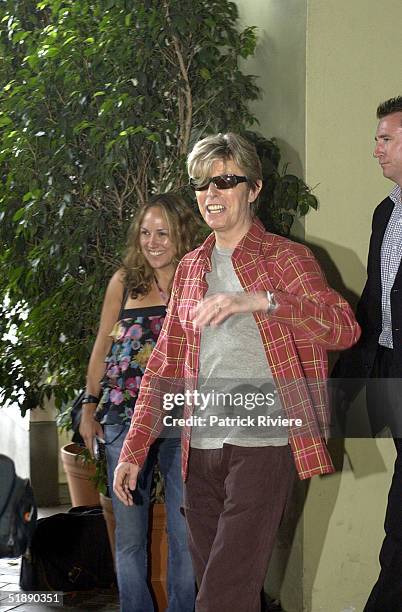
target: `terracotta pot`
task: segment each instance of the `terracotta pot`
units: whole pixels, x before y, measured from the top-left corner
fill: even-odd
[[[168,547],[166,527],[166,517],[165,504],[151,504],[150,525],[151,540],[149,548],[151,575],[151,583],[157,604],[157,608],[159,612],[165,611],[167,607],[167,585],[166,581],[167,573],[167,567]]]
[[[152,504],[150,512],[149,523],[150,536],[149,543],[149,567],[151,568],[150,577],[152,588],[158,612],[164,612],[167,607],[167,587],[166,582],[168,549],[166,529],[166,516],[164,504]],[[108,531],[113,557],[115,559],[115,522],[111,498],[106,497],[100,493],[100,501],[103,511]]]
[[[91,463],[85,463],[80,455],[83,449],[78,445],[74,443],[69,443],[60,449],[61,458],[64,470],[66,474],[71,500],[73,506],[92,506],[99,505],[99,493],[90,477],[95,474],[95,466]]]

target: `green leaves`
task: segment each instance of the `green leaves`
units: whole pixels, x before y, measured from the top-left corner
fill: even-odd
[[[280,160],[280,152],[274,140],[268,140],[257,134],[246,132],[247,137],[254,141],[262,163],[263,175],[263,187],[259,197],[258,215],[268,230],[285,236],[289,235],[295,217],[305,216],[312,207],[316,211],[318,207],[317,198],[312,194],[309,188],[301,178],[286,173],[286,165],[282,173],[278,171]]]
[[[239,30],[237,6],[227,0],[64,0],[3,0],[0,4],[0,151],[1,174],[0,191],[0,336],[0,386],[9,400],[18,401],[23,411],[40,403],[46,395],[53,392],[59,405],[82,384],[96,330],[105,286],[119,263],[126,239],[126,231],[136,209],[153,193],[169,189],[181,189],[187,182],[185,158],[194,141],[212,131],[241,130],[253,125],[254,118],[247,105],[260,94],[254,77],[242,74],[238,62],[254,53],[256,38],[254,26]],[[279,152],[274,142],[261,139],[264,172],[275,179],[266,193],[270,218],[282,232],[286,230],[283,214],[303,213],[316,204],[313,195],[278,174]]]
[[[12,122],[11,118],[7,116],[2,113],[0,116],[0,127],[3,127],[11,124]]]
[[[211,78],[211,74],[207,67],[202,67],[200,70],[200,76],[205,80],[210,80]]]
[[[246,59],[250,56],[254,54],[257,41],[256,33],[257,29],[254,25],[246,28],[241,34],[240,40],[241,44],[239,51],[242,58]]]

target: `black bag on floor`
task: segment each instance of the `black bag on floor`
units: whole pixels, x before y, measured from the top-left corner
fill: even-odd
[[[108,588],[115,584],[115,576],[111,551],[106,526],[101,507],[79,507],[71,509],[68,513],[61,513],[38,520],[37,527],[31,546],[27,554],[22,559],[20,578],[20,585],[22,589],[27,591],[44,590],[62,591],[67,592],[100,588]]]
[[[11,459],[4,455],[0,455],[0,558],[7,557],[13,558],[18,557],[24,553],[30,544],[36,525],[36,507],[34,499],[33,492],[28,479],[22,479],[16,475],[14,463]]]

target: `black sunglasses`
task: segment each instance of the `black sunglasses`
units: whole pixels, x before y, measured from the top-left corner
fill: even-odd
[[[205,183],[199,185],[195,179],[190,178],[190,186],[196,191],[202,191],[207,190],[211,182],[212,182],[217,189],[223,190],[235,187],[240,183],[249,181],[246,176],[240,176],[232,174],[225,174],[209,178]]]

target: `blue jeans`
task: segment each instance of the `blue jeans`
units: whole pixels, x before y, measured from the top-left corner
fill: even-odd
[[[181,448],[180,439],[158,439],[152,446],[146,461],[139,475],[136,491],[134,495],[135,505],[127,507],[112,494],[112,501],[116,524],[116,568],[119,591],[121,612],[154,612],[154,606],[147,582],[147,541],[149,508],[153,469],[156,459],[165,481],[165,499],[167,514],[168,554],[167,588],[168,592],[168,607],[166,612],[193,612],[195,597],[195,582],[190,554],[188,548],[185,520],[180,511],[183,501],[183,492],[181,474]],[[128,428],[121,425],[104,425],[109,487],[112,492],[113,475]]]

